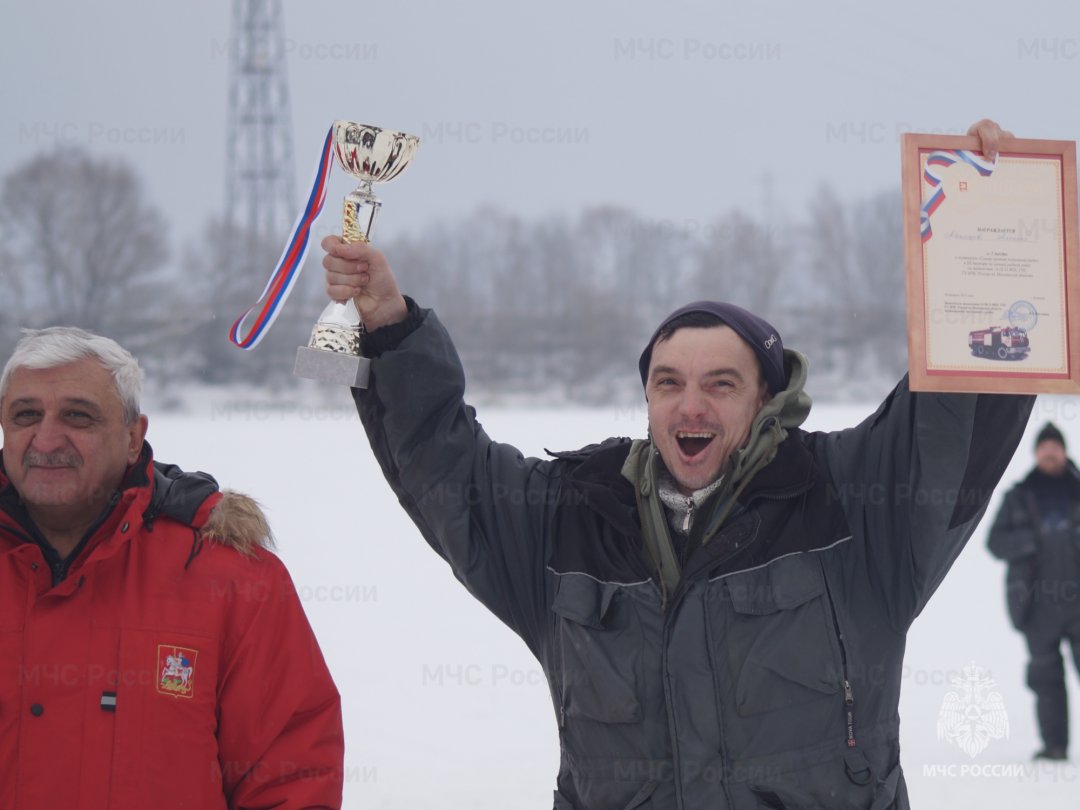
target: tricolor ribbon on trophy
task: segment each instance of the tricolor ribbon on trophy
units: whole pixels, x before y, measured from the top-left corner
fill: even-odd
[[[389,181],[403,172],[415,155],[420,141],[416,136],[346,121],[335,121],[327,134],[305,206],[298,216],[275,269],[256,303],[235,321],[229,333],[230,340],[238,347],[249,350],[257,346],[277,318],[300,274],[310,245],[311,230],[322,209],[334,154],[340,167],[360,181],[360,186],[344,198],[343,237],[346,242],[368,241],[382,203],[372,194],[372,183]],[[370,362],[360,355],[362,324],[353,301],[343,303],[331,302],[319,317],[307,346],[298,349],[294,372],[297,376],[366,388]]]

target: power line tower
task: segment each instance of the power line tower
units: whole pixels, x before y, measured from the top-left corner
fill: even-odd
[[[284,23],[280,0],[234,0],[230,49],[230,73],[226,165],[226,222],[233,232],[246,232],[249,238],[283,240],[296,213],[291,115],[287,80]],[[234,264],[230,270],[244,270]],[[251,257],[254,251],[242,251]]]
[[[200,332],[209,361],[204,374],[208,382],[231,382],[241,380],[264,383],[274,375],[287,374],[290,366],[279,359],[305,343],[313,315],[301,319],[300,312],[285,312],[259,353],[239,352],[229,346],[224,334],[232,320],[254,302],[271,271],[295,216],[298,202],[295,191],[291,113],[287,79],[284,23],[281,0],[233,0],[233,17],[228,50],[230,54],[226,146],[226,188],[223,238],[217,248],[212,295],[205,310],[214,327]]]

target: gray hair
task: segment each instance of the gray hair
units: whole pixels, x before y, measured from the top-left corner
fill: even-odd
[[[134,356],[112,339],[74,327],[58,326],[36,330],[26,329],[0,375],[0,401],[5,396],[11,375],[17,368],[49,369],[91,357],[97,359],[106,371],[112,374],[122,404],[125,424],[130,425],[139,418],[143,372]]]

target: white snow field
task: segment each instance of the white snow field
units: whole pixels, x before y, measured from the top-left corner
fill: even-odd
[[[277,551],[288,565],[343,698],[347,747],[346,808],[487,808],[505,810],[550,808],[558,758],[556,727],[543,674],[521,641],[473,600],[409,523],[378,471],[347,394],[336,405],[315,407],[201,403],[184,415],[151,415],[149,438],[159,459],[214,473],[223,486],[254,494],[266,508],[277,535]],[[901,704],[903,761],[914,807],[924,810],[947,808],[1077,808],[1080,793],[1077,745],[1072,764],[1034,765],[1029,758],[1038,745],[1032,699],[1024,684],[1024,644],[1007,622],[1003,598],[1003,567],[985,552],[985,534],[1003,491],[999,488],[987,518],[910,634]],[[488,409],[479,414],[489,434],[534,456],[548,449],[573,448],[610,435],[644,435],[644,409]],[[942,704],[970,664],[994,680],[973,710],[983,712],[995,691],[1008,717],[1007,734],[966,752],[937,733]],[[1041,398],[1002,487],[1015,481],[1032,465],[1031,441],[1042,421],[1055,420],[1075,449],[1080,447],[1080,404],[1064,398]],[[869,406],[815,406],[808,429],[835,429],[855,424],[876,408]],[[1069,688],[1075,697],[1078,680],[1070,665]],[[1074,711],[1073,738],[1080,730]]]

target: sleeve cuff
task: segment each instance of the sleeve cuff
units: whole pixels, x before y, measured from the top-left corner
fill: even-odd
[[[362,352],[364,356],[372,359],[377,358],[383,353],[397,348],[402,341],[420,326],[424,319],[425,310],[421,310],[414,300],[408,296],[403,296],[407,305],[408,313],[404,320],[381,327],[365,334],[362,341]]]

